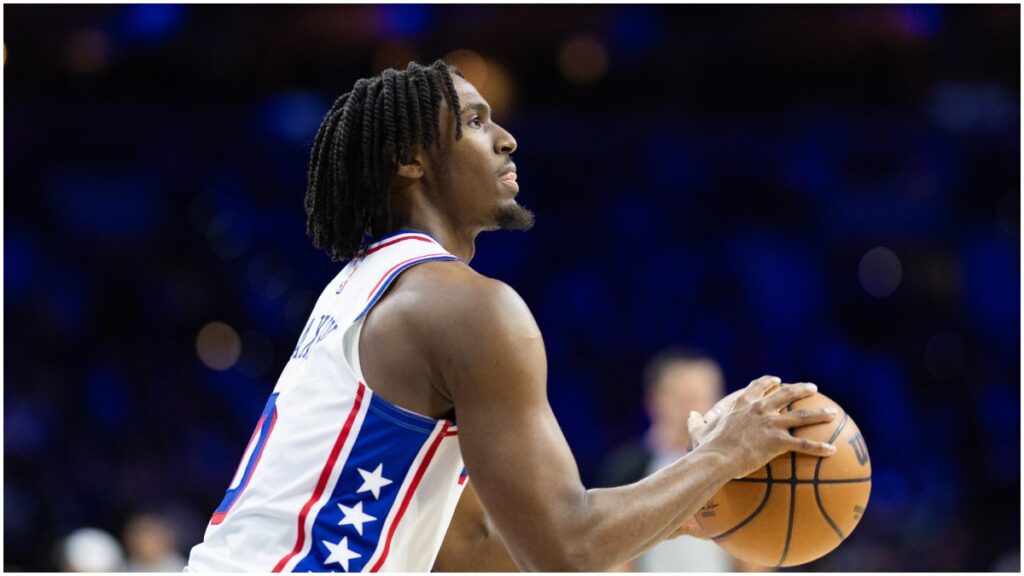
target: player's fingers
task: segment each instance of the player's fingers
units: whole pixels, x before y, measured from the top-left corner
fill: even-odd
[[[835,408],[830,407],[813,409],[811,408],[802,408],[783,413],[775,418],[778,424],[785,428],[792,428],[833,421],[837,414]]]
[[[691,411],[687,422],[688,432],[692,434],[693,432],[697,431],[704,426],[706,422],[699,412],[695,411]]]
[[[780,385],[782,380],[777,377],[766,375],[753,381],[744,389],[742,393],[736,401],[735,406],[737,407],[749,405],[760,400],[768,391]]]
[[[776,390],[768,394],[759,401],[764,408],[764,412],[769,413],[777,412],[789,404],[797,400],[811,396],[816,393],[817,389],[816,385],[812,383],[796,383],[798,384],[785,385],[781,386]]]
[[[695,448],[701,444],[703,440],[703,429],[706,424],[703,417],[697,411],[691,411],[687,423],[688,432],[691,440],[691,448]]]
[[[736,401],[745,390],[745,388],[734,391],[720,400],[707,412],[703,416],[704,422],[708,425],[713,425],[722,414],[731,411]]]
[[[824,442],[815,441],[805,438],[798,438],[787,434],[785,442],[792,451],[819,457],[825,457],[833,455],[836,450],[834,445]]]

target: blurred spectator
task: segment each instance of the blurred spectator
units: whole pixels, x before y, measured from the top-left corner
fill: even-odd
[[[993,566],[991,570],[995,572],[1012,572],[1021,573],[1020,550],[1013,550],[1002,555]]]
[[[59,564],[64,572],[118,572],[124,570],[124,554],[120,544],[112,535],[100,529],[87,527],[77,529],[65,538],[58,547]]]
[[[177,548],[174,532],[169,524],[158,516],[143,514],[130,519],[124,530],[124,541],[128,556],[128,572],[181,572],[187,563]]]
[[[724,390],[722,371],[713,359],[699,352],[678,348],[671,348],[656,355],[648,364],[645,374],[645,406],[651,425],[643,439],[618,448],[605,463],[602,481],[605,486],[618,486],[638,481],[675,461],[687,452],[690,441],[687,429],[687,419],[691,411],[706,413],[723,394]],[[624,571],[663,572],[713,572],[744,571],[756,568],[733,558],[713,542],[690,537],[679,537],[659,544],[633,561],[619,568]]]

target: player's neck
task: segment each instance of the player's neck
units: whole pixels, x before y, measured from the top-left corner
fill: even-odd
[[[475,254],[475,239],[480,230],[459,230],[434,214],[429,213],[413,215],[402,223],[399,229],[412,230],[425,232],[437,240],[446,251],[466,262],[469,263]]]
[[[468,264],[475,254],[475,238],[483,230],[478,226],[467,226],[465,222],[454,216],[431,200],[420,184],[414,184],[396,193],[397,200],[393,206],[396,226],[393,231],[405,229],[426,232],[439,242],[445,250]]]

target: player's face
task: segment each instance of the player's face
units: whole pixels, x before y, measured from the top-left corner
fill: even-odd
[[[460,101],[462,130],[462,138],[455,141],[455,131],[447,103],[441,106],[441,123],[444,146],[437,160],[436,178],[446,210],[463,225],[484,230],[505,229],[529,229],[533,223],[533,214],[515,201],[519,186],[516,179],[516,167],[511,157],[517,146],[516,139],[491,118],[490,106],[473,85],[462,78],[453,75],[454,84]]]
[[[721,396],[722,384],[722,376],[717,366],[708,362],[690,362],[677,364],[666,369],[661,381],[654,393],[652,410],[652,418],[666,426],[685,428],[690,411],[696,411],[702,414],[706,413]]]

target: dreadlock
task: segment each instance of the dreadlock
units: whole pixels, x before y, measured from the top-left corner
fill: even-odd
[[[460,105],[451,74],[462,75],[456,67],[439,60],[427,67],[411,62],[404,71],[388,69],[375,78],[358,80],[351,91],[339,97],[326,114],[317,132],[310,159],[305,205],[307,216],[307,233],[317,247],[323,250],[334,260],[352,259],[363,251],[365,239],[374,223],[390,231],[395,225],[390,199],[390,187],[399,163],[411,163],[415,147],[441,146],[440,109],[442,99],[446,100],[455,122],[455,138],[461,139]]]

